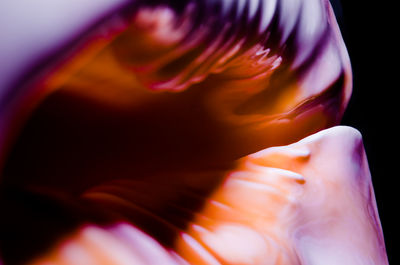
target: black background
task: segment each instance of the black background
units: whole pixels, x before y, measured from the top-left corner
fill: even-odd
[[[395,73],[398,66],[396,47],[396,39],[397,30],[394,21],[397,15],[393,15],[395,8],[384,1],[373,1],[335,0],[331,0],[340,24],[343,36],[351,59],[354,81],[353,94],[343,120],[342,124],[357,128],[362,134],[371,172],[380,217],[382,225],[390,264],[400,264],[395,261],[395,230],[397,226],[398,197],[400,192],[397,187],[400,177],[398,169],[399,164],[397,147],[399,139],[396,132],[396,127],[398,111],[395,105],[400,105],[397,99],[398,81],[400,77],[400,73]]]

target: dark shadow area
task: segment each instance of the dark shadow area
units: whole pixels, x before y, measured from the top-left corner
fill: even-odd
[[[224,176],[223,171],[230,168],[235,162],[230,158],[223,158],[218,150],[224,150],[223,131],[195,105],[175,104],[175,100],[186,102],[175,95],[161,95],[157,104],[128,111],[114,109],[63,91],[59,91],[45,99],[27,121],[8,158],[3,172],[0,197],[0,209],[4,214],[0,220],[0,246],[5,265],[18,265],[46,252],[58,242],[86,223],[111,225],[125,220],[140,228],[166,246],[171,247],[178,232],[185,230],[186,226]],[[89,197],[81,198],[82,193],[89,193],[94,190],[116,196],[127,202],[129,206]],[[24,256],[18,253],[24,248]],[[121,179],[123,184],[114,183]],[[210,173],[203,174],[197,171]]]
[[[0,243],[2,259],[8,265],[15,265],[24,264],[34,258],[39,254],[45,253],[51,249],[61,238],[75,231],[80,225],[89,220],[90,212],[88,208],[84,210],[82,205],[62,195],[53,196],[47,193],[30,191],[25,189],[9,187],[0,191],[0,209],[3,214],[0,219]]]

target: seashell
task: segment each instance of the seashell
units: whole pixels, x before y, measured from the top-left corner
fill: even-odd
[[[125,0],[84,3],[77,1],[55,3],[39,0],[47,9],[30,8],[32,3],[6,3],[0,14],[10,26],[5,35],[32,28],[28,33],[5,40],[0,53],[0,60],[10,62],[9,69],[0,68],[0,204],[6,215],[0,222],[0,255],[5,264],[309,264],[388,264],[367,164],[360,135],[353,128],[337,127],[350,98],[352,79],[349,58],[330,4],[325,0],[281,0],[201,1]],[[3,15],[3,9],[16,16]]]

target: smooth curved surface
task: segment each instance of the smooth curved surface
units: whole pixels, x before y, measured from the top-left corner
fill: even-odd
[[[85,254],[95,264],[154,264],[162,260],[168,264],[244,264],[299,265],[320,265],[324,264],[341,265],[387,264],[383,237],[375,202],[372,184],[360,133],[352,128],[340,126],[325,130],[290,145],[268,148],[241,159],[236,169],[225,174],[222,182],[206,200],[202,209],[196,212],[186,229],[182,229],[177,236],[172,249],[168,250],[149,237],[130,225],[122,223],[103,228],[90,226],[82,228],[48,255],[32,264],[87,264],[85,259],[76,259],[79,253]],[[98,188],[86,194],[85,198],[107,206],[112,212],[120,208],[122,214],[128,216],[133,209],[126,205],[126,200],[156,214],[152,209],[154,200],[171,211],[175,207],[185,207],[183,203],[174,205],[175,199],[166,197],[157,199],[151,196],[146,199],[134,196],[139,193],[138,187],[115,183]],[[174,225],[174,218],[165,217],[165,221]],[[187,190],[199,187],[187,184]],[[172,187],[168,193],[174,193]]]

